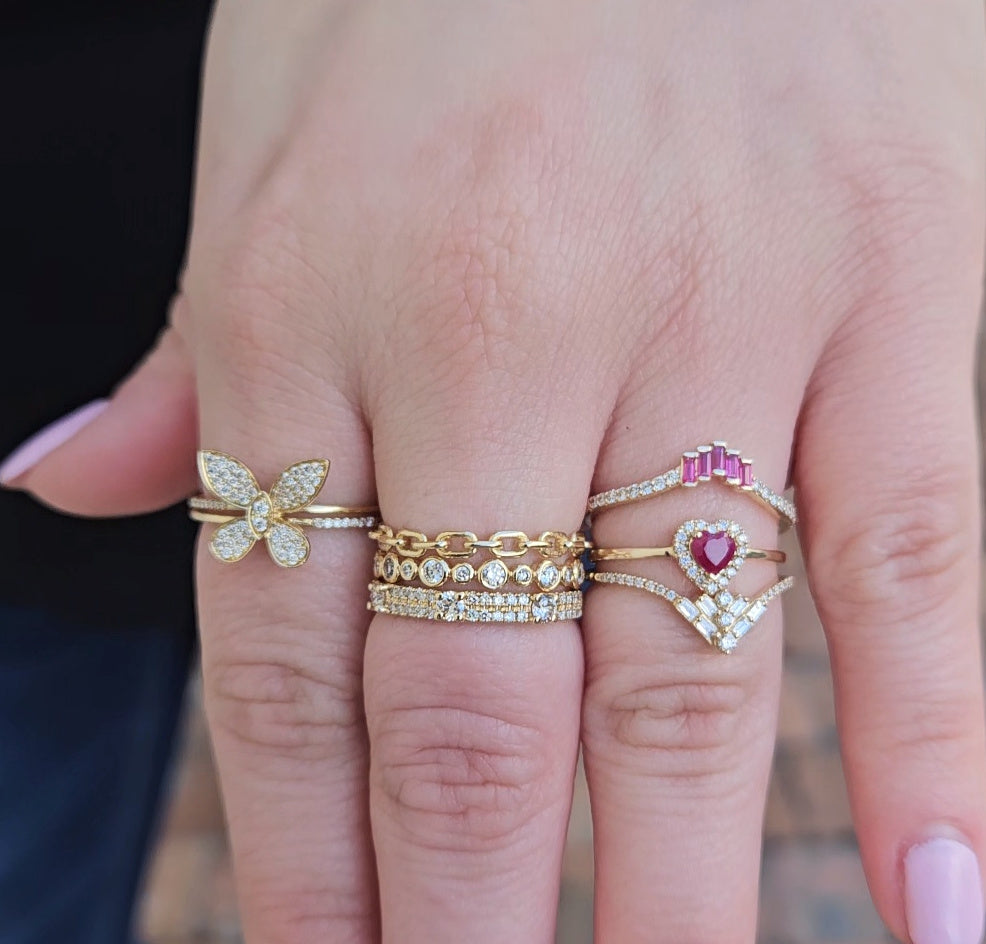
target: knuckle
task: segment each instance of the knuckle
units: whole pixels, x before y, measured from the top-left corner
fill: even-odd
[[[620,683],[610,679],[592,684],[587,692],[584,731],[587,744],[595,750],[615,754],[624,764],[659,762],[662,776],[693,779],[715,776],[733,766],[736,745],[743,739],[743,723],[750,713],[744,709],[751,701],[752,687],[737,679],[692,680],[653,677]]]
[[[841,622],[863,626],[923,617],[945,603],[966,579],[973,554],[973,521],[960,513],[964,503],[959,497],[963,491],[956,483],[938,487],[903,488],[884,495],[878,508],[840,529],[825,530],[813,544],[809,560],[811,574],[824,608]]]
[[[358,750],[365,741],[359,668],[338,662],[328,668],[314,656],[305,657],[298,653],[268,653],[255,655],[241,654],[207,662],[203,672],[204,698],[210,726],[261,757],[284,756],[299,760],[317,761]]]
[[[542,809],[541,782],[548,773],[551,753],[546,737],[537,730],[495,716],[453,707],[394,708],[375,722],[372,731],[374,779],[391,810],[392,816],[417,844],[449,851],[466,851],[507,846]]]

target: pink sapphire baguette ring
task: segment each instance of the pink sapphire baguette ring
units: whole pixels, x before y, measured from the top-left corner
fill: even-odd
[[[588,513],[592,513],[657,496],[679,487],[690,488],[714,481],[748,493],[789,524],[796,524],[797,512],[794,503],[776,492],[755,476],[753,460],[743,456],[738,450],[728,448],[726,442],[717,439],[710,444],[699,446],[696,450],[683,453],[678,464],[664,472],[651,478],[592,495],[588,502]]]
[[[762,550],[751,548],[745,530],[736,522],[725,518],[713,522],[692,518],[679,527],[670,546],[646,548],[597,548],[591,552],[593,561],[633,560],[663,557],[673,558],[689,580],[702,592],[698,598],[692,599],[658,582],[635,575],[597,570],[592,576],[593,582],[639,589],[666,600],[712,645],[721,652],[729,653],[762,616],[771,600],[794,584],[792,578],[786,578],[751,599],[730,590],[729,583],[749,559],[783,563],[787,556],[779,550]]]

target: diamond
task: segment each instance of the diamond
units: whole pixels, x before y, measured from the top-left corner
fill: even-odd
[[[467,563],[458,563],[452,570],[452,579],[458,583],[466,583],[474,579],[475,573],[473,566]]]
[[[410,581],[414,579],[417,569],[417,565],[413,560],[405,559],[400,563],[400,576],[405,581]]]
[[[495,590],[501,588],[507,581],[509,574],[505,565],[499,559],[485,562],[480,568],[478,574],[480,582],[486,587],[491,590]]]
[[[270,500],[265,493],[261,493],[257,498],[253,500],[247,513],[247,517],[251,527],[257,536],[262,536],[267,530],[269,525],[270,515],[272,510]]]
[[[555,589],[558,585],[561,579],[561,574],[558,567],[552,561],[544,561],[539,566],[537,572],[537,578],[538,584],[542,589],[547,591]]]
[[[695,601],[698,608],[705,616],[712,617],[717,611],[717,606],[709,596],[703,595],[696,601]]]
[[[542,622],[551,620],[555,612],[556,606],[555,599],[549,594],[543,593],[534,597],[531,606],[531,612],[535,621]]]
[[[215,557],[225,562],[234,562],[240,560],[252,547],[256,539],[246,519],[238,519],[217,529],[210,542],[210,548]]]
[[[274,523],[267,534],[267,546],[270,553],[275,562],[284,567],[294,567],[304,563],[307,559],[310,548],[309,542],[302,531],[297,527],[283,523]]]
[[[201,451],[199,455],[200,470],[207,488],[214,494],[229,503],[245,509],[261,491],[249,469],[233,457],[220,453]]]
[[[711,642],[717,632],[715,625],[705,617],[700,617],[693,624],[697,630],[701,633],[706,640]]]
[[[727,633],[720,636],[717,641],[717,645],[720,650],[725,653],[731,652],[736,647],[738,640],[733,636]]]
[[[753,623],[747,619],[743,618],[735,623],[731,630],[734,636],[738,639],[745,635],[752,627]]]
[[[384,558],[382,570],[382,575],[386,581],[392,583],[397,579],[399,572],[399,564],[396,555],[389,554]]]
[[[271,491],[271,498],[276,508],[283,511],[298,510],[310,503],[321,489],[329,468],[329,462],[325,460],[307,460],[293,465],[280,474]]]
[[[420,579],[422,583],[429,587],[436,587],[442,584],[448,576],[449,572],[449,566],[445,561],[434,557],[429,557],[422,562],[418,570]]]
[[[675,603],[675,607],[684,617],[690,621],[694,620],[699,614],[699,610],[692,601],[684,597],[679,597]]]
[[[534,574],[533,570],[529,565],[521,564],[516,567],[514,573],[514,581],[520,585],[527,586],[534,580]]]

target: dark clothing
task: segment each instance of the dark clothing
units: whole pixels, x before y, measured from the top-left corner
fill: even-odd
[[[6,454],[31,433],[74,408],[111,391],[148,349],[163,323],[183,253],[187,226],[201,47],[209,4],[200,0],[146,3],[75,3],[5,5],[0,38],[0,86],[3,90],[4,131],[0,145],[0,225],[6,235],[0,265],[0,308],[5,328],[3,368],[0,372],[0,454]],[[4,524],[0,556],[0,600],[68,615],[74,622],[102,627],[171,626],[190,619],[192,527],[180,510],[134,519],[93,522],[66,519],[17,494],[0,491],[0,519]]]
[[[201,50],[209,4],[206,0],[56,3],[3,5],[0,45],[3,132],[0,138],[0,309],[5,327],[0,387],[0,454],[6,454],[36,430],[89,400],[107,395],[148,349],[163,324],[185,245]],[[181,507],[139,518],[94,521],[68,518],[37,505],[25,495],[0,490],[0,942],[4,944],[130,944],[133,903],[154,825],[161,783],[174,736],[194,639],[192,592],[192,526]]]
[[[192,635],[135,625],[129,633],[92,631],[42,612],[0,606],[0,940],[7,944],[130,944],[133,903],[156,817],[161,784],[169,758],[192,648]]]

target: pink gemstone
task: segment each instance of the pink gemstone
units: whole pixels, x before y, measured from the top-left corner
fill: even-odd
[[[738,481],[740,478],[740,457],[738,452],[731,451],[727,453],[725,461],[726,475],[727,479]]]
[[[752,460],[741,459],[740,481],[741,487],[748,488],[752,488],[753,484],[753,477]]]
[[[719,573],[727,567],[735,555],[736,547],[734,539],[726,532],[704,533],[693,538],[690,543],[690,548],[692,556],[698,565],[708,573],[714,575]]]
[[[699,449],[697,467],[697,472],[699,480],[710,480],[712,472],[712,458],[709,448]]]
[[[697,454],[691,453],[685,453],[682,458],[681,477],[682,484],[687,485],[694,485],[697,481],[697,462],[698,458]]]
[[[712,470],[714,474],[724,474],[726,467],[726,452],[725,443],[717,442],[712,443]]]

